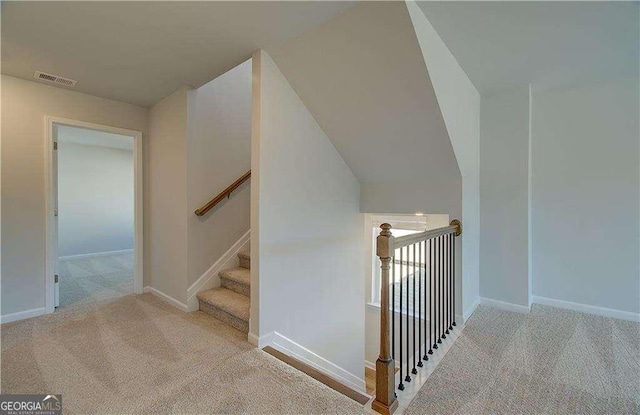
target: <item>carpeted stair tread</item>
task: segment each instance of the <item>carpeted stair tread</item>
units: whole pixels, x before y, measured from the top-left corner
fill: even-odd
[[[227,279],[246,286],[250,286],[250,270],[245,268],[233,268],[221,271],[219,274],[220,277]]]
[[[197,294],[197,298],[201,301],[206,303],[225,312],[246,322],[249,322],[250,299],[246,296],[232,291],[222,287],[218,287]]]

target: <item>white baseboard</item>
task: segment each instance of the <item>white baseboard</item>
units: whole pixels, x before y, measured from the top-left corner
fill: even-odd
[[[75,259],[95,257],[107,256],[123,254],[133,254],[135,249],[126,249],[124,250],[108,251],[92,253],[81,254],[64,256],[61,256],[57,259],[62,260]]]
[[[145,286],[143,291],[146,293],[151,293],[169,304],[175,307],[184,312],[188,312],[188,308],[187,305],[160,291],[150,286]]]
[[[640,322],[640,313],[636,313],[613,309],[589,305],[544,297],[532,296],[532,302],[538,304],[554,307],[561,308],[584,313],[601,316],[636,322]]]
[[[266,346],[270,346],[277,350],[294,358],[310,366],[352,389],[363,394],[367,394],[366,389],[365,380],[360,378],[318,355],[310,350],[300,345],[280,334],[276,332],[272,332],[259,338],[251,334],[249,335],[250,341],[254,344],[258,343],[259,347],[262,348]]]
[[[478,297],[472,304],[472,305],[467,308],[463,313],[462,320],[463,324],[466,323],[471,316],[475,311],[480,304],[480,298]]]
[[[484,298],[480,297],[480,302],[481,304],[509,311],[525,314],[530,314],[530,307],[520,305],[501,301],[492,299]]]
[[[0,323],[5,324],[3,323],[8,323],[21,320],[46,314],[45,306],[41,308],[31,309],[19,312],[13,313],[8,314],[0,316]]]
[[[261,349],[267,346],[272,346],[272,344],[273,332],[269,333],[262,336],[257,336],[257,335],[253,333],[249,333],[248,336],[248,341],[253,345]]]
[[[233,267],[238,265],[237,254],[243,250],[250,239],[251,231],[249,230],[206,271],[203,274],[199,279],[190,286],[187,292],[187,303],[188,311],[195,311],[199,309],[199,304],[196,296],[198,293],[208,289],[220,286],[220,280],[218,274],[224,269]]]

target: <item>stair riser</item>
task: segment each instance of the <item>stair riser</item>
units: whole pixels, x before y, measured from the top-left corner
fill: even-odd
[[[222,310],[203,301],[199,299],[199,307],[200,311],[204,312],[211,315],[215,318],[232,327],[236,328],[236,329],[245,333],[249,333],[249,325],[248,321],[245,321]]]
[[[221,286],[228,289],[245,296],[250,297],[250,286],[238,283],[237,281],[230,280],[221,276],[220,281],[221,279]]]
[[[250,258],[239,257],[239,267],[247,269],[250,269]]]

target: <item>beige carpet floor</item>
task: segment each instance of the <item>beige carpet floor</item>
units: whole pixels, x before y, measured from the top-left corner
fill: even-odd
[[[548,307],[534,305],[530,315],[518,314],[481,306],[475,312],[455,343],[406,410],[407,415],[428,414],[640,414],[640,324],[600,317]]]
[[[133,293],[134,283],[134,253],[121,253],[112,255],[95,257],[61,259],[59,263],[60,287],[60,307],[73,307],[79,305],[98,302],[105,300],[118,298]]]
[[[0,365],[1,393],[62,393],[65,414],[154,414],[177,413],[208,414],[362,414],[365,409],[359,404],[248,344],[245,335],[200,312],[185,314],[147,294],[138,296],[129,295],[111,302],[67,309],[53,314],[1,326],[2,348]]]

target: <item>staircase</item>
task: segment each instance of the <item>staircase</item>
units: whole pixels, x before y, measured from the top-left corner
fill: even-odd
[[[200,311],[207,313],[219,320],[245,333],[249,332],[250,298],[250,254],[246,253],[238,253],[239,267],[231,268],[220,272],[219,276],[221,280],[221,287],[214,288],[197,294]]]

